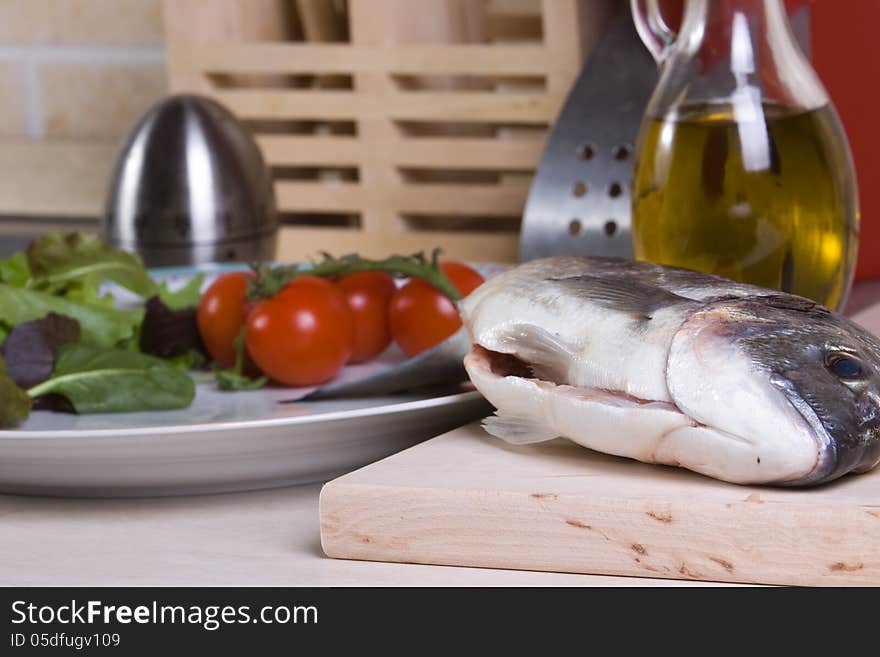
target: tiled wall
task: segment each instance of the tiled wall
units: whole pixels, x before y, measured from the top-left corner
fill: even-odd
[[[138,115],[166,91],[163,39],[160,0],[0,0],[0,138],[26,137],[35,140],[114,140],[125,134]]]

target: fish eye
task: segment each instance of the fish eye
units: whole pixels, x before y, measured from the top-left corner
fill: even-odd
[[[863,377],[863,367],[859,360],[848,354],[837,353],[829,356],[826,360],[827,367],[833,374],[842,379],[855,379]]]

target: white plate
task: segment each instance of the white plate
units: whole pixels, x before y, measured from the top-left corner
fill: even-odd
[[[295,389],[267,388],[258,391],[226,393],[217,391],[211,382],[198,383],[196,397],[190,408],[174,411],[76,416],[37,410],[20,428],[0,431],[0,492],[68,496],[137,496],[209,493],[272,487],[327,480],[487,414],[491,409],[479,393],[461,386],[440,391],[367,398],[277,403],[297,395]]]
[[[480,394],[472,390],[436,396],[418,395],[276,404],[290,395],[290,390],[270,389],[251,392],[219,393],[209,384],[200,384],[195,401],[189,409],[169,412],[77,416],[38,411],[20,429],[0,431],[0,492],[68,496],[134,496],[194,494],[263,488],[327,480],[489,413],[489,407]]]

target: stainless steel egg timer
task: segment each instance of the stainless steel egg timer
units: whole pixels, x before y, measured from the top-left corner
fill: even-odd
[[[105,239],[116,246],[139,253],[148,266],[166,266],[231,261],[269,260],[274,259],[278,225],[271,175],[253,138],[241,123],[226,109],[212,99],[191,95],[176,95],[165,99],[150,108],[135,126],[122,148],[111,179],[103,230]]]

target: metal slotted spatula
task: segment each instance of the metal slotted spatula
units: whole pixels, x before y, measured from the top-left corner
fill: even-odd
[[[521,261],[552,255],[597,255],[632,256],[630,212],[630,191],[635,141],[644,109],[657,81],[657,66],[637,35],[627,3],[620,2],[621,7],[575,83],[550,134],[541,162],[533,180],[524,215],[520,246]]]

